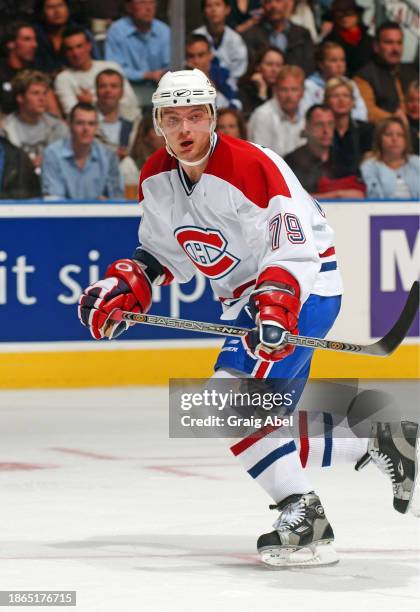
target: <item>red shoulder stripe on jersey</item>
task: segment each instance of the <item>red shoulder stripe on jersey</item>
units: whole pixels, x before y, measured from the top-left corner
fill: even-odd
[[[257,288],[264,282],[276,282],[285,284],[291,286],[295,291],[295,296],[300,299],[300,286],[296,278],[290,273],[286,270],[278,266],[272,266],[265,269],[259,276],[257,280],[256,287]]]
[[[162,147],[152,154],[146,162],[141,170],[139,181],[138,196],[138,201],[141,202],[144,198],[142,187],[143,182],[147,179],[153,176],[176,168],[176,162],[174,158],[170,156],[166,149]]]
[[[288,186],[279,168],[263,151],[251,143],[224,135],[218,133],[218,142],[206,168],[205,173],[215,176],[233,185],[243,193],[246,198],[261,208],[266,208],[273,197],[278,196],[291,197]]]
[[[320,258],[325,258],[331,256],[335,254],[335,249],[334,247],[330,247],[325,251],[323,253],[319,254]]]

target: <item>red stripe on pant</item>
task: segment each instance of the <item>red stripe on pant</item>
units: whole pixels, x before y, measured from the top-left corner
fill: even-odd
[[[230,449],[234,456],[238,456],[239,455],[251,446],[260,440],[279,428],[280,426],[269,425],[262,428],[258,431],[251,434],[237,443],[233,445]]]
[[[307,463],[309,452],[308,426],[307,414],[306,410],[299,413],[299,421],[300,443],[300,460],[303,468]]]

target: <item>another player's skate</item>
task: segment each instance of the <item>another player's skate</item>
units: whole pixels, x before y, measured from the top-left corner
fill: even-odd
[[[420,477],[419,473],[420,453],[419,426],[415,423],[403,420],[400,424],[382,423],[373,423],[371,436],[369,440],[367,453],[357,462],[355,469],[360,470],[372,460],[391,480],[394,495],[393,506],[399,513],[405,513],[409,510],[416,516],[420,516]]]
[[[273,526],[275,530],[259,537],[257,547],[263,562],[273,568],[318,566],[331,564],[338,562],[338,556],[331,543],[334,539],[334,533],[325,515],[324,510],[319,498],[314,492],[304,494],[297,494],[291,495],[277,505],[271,505],[270,509],[278,509],[281,513]]]

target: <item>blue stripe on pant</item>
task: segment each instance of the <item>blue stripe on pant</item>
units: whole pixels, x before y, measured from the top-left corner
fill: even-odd
[[[296,446],[294,441],[291,441],[276,449],[271,452],[253,466],[248,472],[254,479],[258,477],[261,473],[276,461],[280,458],[286,455],[296,451]]]

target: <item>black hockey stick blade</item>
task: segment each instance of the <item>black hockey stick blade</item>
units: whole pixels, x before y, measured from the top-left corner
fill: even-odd
[[[365,348],[369,349],[367,354],[382,356],[387,356],[394,352],[406,336],[419,308],[419,282],[415,281],[411,288],[405,305],[398,319],[390,331],[381,339],[377,342]]]

